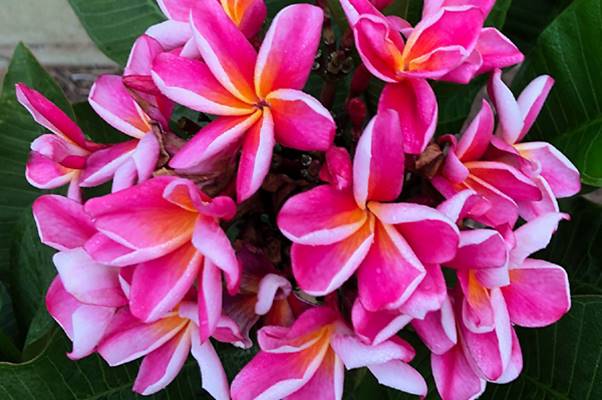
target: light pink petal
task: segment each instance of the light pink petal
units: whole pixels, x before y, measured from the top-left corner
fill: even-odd
[[[239,99],[246,102],[255,103],[257,99],[254,88],[253,79],[257,55],[254,48],[227,15],[220,4],[216,1],[197,2],[190,15],[190,21],[192,25],[194,37],[200,53],[207,66],[217,80],[231,93]]]
[[[355,332],[364,342],[369,343],[373,345],[377,345],[384,342],[394,336],[413,319],[412,317],[401,313],[396,310],[384,310],[373,312],[367,310],[361,303],[358,298],[354,303],[352,310],[352,321]]]
[[[411,203],[374,203],[369,203],[369,208],[383,224],[394,225],[396,230],[401,234],[419,260],[423,263],[439,263],[447,261],[454,257],[459,239],[459,232],[457,226],[445,216],[436,210],[427,206]]]
[[[477,73],[478,74],[488,72],[497,68],[503,68],[518,64],[524,60],[524,56],[513,42],[495,28],[482,28],[478,41],[476,45],[476,51],[478,51],[482,59],[482,64]]]
[[[130,314],[127,309],[121,309],[115,316],[107,329],[107,334],[98,347],[98,352],[109,365],[113,366],[123,364],[148,354],[157,349],[174,337],[185,327],[188,321],[176,316],[169,316],[153,323],[147,324],[140,321]]]
[[[353,197],[350,193],[341,191],[329,185],[323,185],[292,197],[282,207],[277,220],[278,226],[283,234],[294,243],[312,245],[323,245],[335,243],[348,237],[364,225],[367,219],[366,212],[357,207]]]
[[[565,197],[569,197],[579,192],[581,188],[579,172],[572,162],[557,149],[549,143],[541,142],[531,142],[529,143],[516,144],[516,148],[522,156],[536,163],[539,167],[541,176],[546,180],[556,197],[560,198]]]
[[[528,256],[546,247],[549,243],[553,234],[557,229],[560,221],[569,218],[567,214],[561,213],[549,213],[532,220],[518,228],[514,233],[516,244],[514,248],[510,251],[510,267],[520,266]]]
[[[504,141],[509,144],[514,144],[519,140],[520,134],[524,126],[523,116],[519,106],[511,91],[502,80],[502,70],[496,69],[489,80],[488,87],[489,95],[493,102],[496,110],[500,125],[498,128]]]
[[[198,317],[199,337],[203,343],[212,335],[216,329],[222,313],[222,286],[221,271],[209,258],[205,258],[202,269],[198,277]]]
[[[473,370],[464,353],[460,345],[456,345],[444,354],[438,355],[434,353],[431,356],[431,362],[433,374],[437,389],[440,395],[443,400],[456,400],[477,399],[485,390],[486,381],[479,377]]]
[[[150,36],[143,34],[135,41],[130,52],[124,71],[124,77],[133,76],[150,76],[151,69],[154,59],[163,52],[163,48],[159,42]]]
[[[328,350],[320,366],[309,381],[298,390],[286,397],[287,400],[304,400],[308,399],[341,400],[343,397],[343,393],[345,369],[339,357],[331,350]]]
[[[405,79],[398,83],[385,85],[380,97],[378,107],[379,110],[390,109],[397,111],[400,120],[402,135],[404,139],[404,152],[412,154],[420,154],[426,147],[434,134],[436,126],[438,113],[438,108],[436,98],[432,89],[426,80],[420,79]]]
[[[179,21],[169,20],[151,26],[146,30],[145,34],[154,39],[159,43],[165,51],[177,50],[186,45],[192,36],[191,28],[189,23]]]
[[[86,167],[83,173],[81,187],[91,187],[100,185],[112,179],[117,169],[125,163],[130,158],[138,143],[138,140],[131,140],[126,142],[115,144],[103,149],[97,150],[88,157],[86,163]]]
[[[281,89],[295,89],[299,90],[303,88],[309,76],[320,41],[322,31],[323,11],[318,7],[307,4],[297,4],[286,7],[279,12],[273,20],[269,29],[265,36],[258,54],[254,76],[255,88],[258,96],[263,99],[271,92]]]
[[[96,232],[91,220],[89,216],[85,213],[82,205],[76,201],[57,195],[42,195],[33,203],[32,208],[34,219],[36,223],[41,242],[58,250],[65,250],[72,249],[83,246],[87,240],[91,238]]]
[[[171,20],[187,22],[189,16],[190,10],[194,7],[197,2],[196,0],[157,0],[157,3],[161,10],[167,18]]]
[[[533,80],[522,92],[517,99],[519,109],[524,122],[524,125],[517,141],[522,140],[534,123],[542,108],[555,82],[553,78],[547,75],[542,75]]]
[[[364,208],[367,201],[391,201],[397,198],[401,192],[404,179],[404,168],[403,137],[400,128],[398,114],[392,110],[381,110],[367,125],[358,143],[353,165],[353,189],[356,202],[360,207]]]
[[[440,355],[446,353],[457,344],[457,336],[456,325],[452,306],[448,296],[441,305],[441,309],[429,313],[422,319],[416,319],[412,320],[412,326],[423,342],[429,349],[432,353]]]
[[[202,386],[207,392],[217,400],[229,400],[230,394],[228,380],[220,359],[210,341],[201,344],[198,333],[194,328],[191,329],[192,347],[191,353],[200,367]]]
[[[459,192],[446,200],[437,206],[437,210],[446,216],[452,221],[457,222],[467,217],[483,215],[490,208],[490,204],[483,198],[470,189],[466,189]]]
[[[239,116],[235,117],[224,117],[218,118],[208,124],[183,146],[170,161],[169,165],[173,168],[182,169],[193,168],[223,157],[228,154],[233,154],[240,146],[244,136],[249,129],[261,118],[261,112],[257,112],[250,115]]]
[[[188,357],[191,347],[191,338],[189,332],[183,331],[161,346],[144,357],[134,383],[133,388],[134,392],[144,395],[148,395],[153,394],[164,388],[172,382],[181,370]]]
[[[505,266],[508,260],[508,252],[505,240],[497,231],[486,229],[476,229],[474,230],[468,230],[460,232],[460,241],[456,255],[453,260],[446,263],[446,266],[466,270],[470,269],[495,268]]]
[[[401,360],[407,362],[411,361],[415,355],[414,349],[405,341],[397,337],[395,337],[382,343],[375,345],[366,344],[353,335],[337,334],[331,340],[331,345],[338,357],[340,357],[347,369],[351,369],[369,366],[369,365],[382,364],[394,360]]]
[[[381,364],[377,364],[369,365],[368,368],[370,371],[377,379],[380,384],[408,393],[420,396],[425,396],[427,392],[427,386],[425,381],[419,372],[409,365],[401,361],[394,360]]]
[[[90,91],[88,100],[93,109],[108,123],[116,129],[134,138],[141,138],[152,129],[148,117],[130,94],[122,81],[121,76],[113,75],[103,75],[97,79]]]
[[[352,165],[350,156],[346,149],[342,147],[332,146],[325,154],[325,161],[320,172],[320,179],[333,185],[340,190],[345,190],[351,187],[353,177],[352,174]]]
[[[490,184],[475,176],[470,176],[465,183],[466,187],[474,191],[487,200],[490,206],[489,210],[482,215],[475,218],[478,221],[493,227],[507,223],[513,225],[516,221],[518,217],[518,206],[514,200]]]
[[[412,295],[399,307],[399,312],[406,314],[415,318],[424,318],[427,313],[440,309],[442,304],[447,297],[447,289],[445,280],[440,266],[436,264],[425,264],[426,274],[423,280],[416,288]]]
[[[560,211],[558,202],[547,181],[541,176],[537,176],[532,178],[539,188],[542,194],[542,199],[539,201],[518,201],[519,211],[521,217],[527,221],[530,221],[542,215],[550,213],[556,213]]]
[[[53,189],[63,186],[73,180],[78,171],[72,168],[68,168],[49,158],[37,152],[32,151],[27,161],[25,175],[28,182],[33,186],[40,189]]]
[[[464,131],[458,142],[455,152],[459,159],[463,161],[469,161],[478,160],[483,156],[489,145],[493,134],[494,122],[494,115],[488,102],[483,99],[480,111],[475,117],[470,124]]]
[[[99,264],[93,261],[87,253],[81,248],[76,248],[71,250],[66,250],[56,253],[53,257],[53,262],[57,269],[65,289],[80,302],[86,304],[110,307],[118,307],[127,304],[127,300],[122,291],[119,282],[117,269]]]
[[[293,273],[298,284],[307,293],[318,296],[330,293],[338,288],[353,275],[368,253],[373,241],[373,220],[371,219],[349,236],[335,243],[324,245],[306,245],[293,243],[291,250],[291,256]]]
[[[137,174],[136,165],[132,157],[130,157],[122,164],[116,169],[113,179],[111,191],[114,193],[128,188],[134,186],[137,180]]]
[[[195,281],[202,261],[202,257],[191,244],[186,244],[178,249],[159,258],[138,264],[134,271],[130,292],[130,309],[133,315],[145,322],[155,321],[173,309],[184,297]]]
[[[274,129],[274,122],[269,108],[264,108],[262,117],[247,131],[243,142],[236,183],[237,201],[240,203],[255,194],[260,187],[270,168],[273,150],[275,144]]]
[[[269,103],[272,114],[276,141],[283,146],[305,151],[325,151],[332,145],[336,128],[334,120],[327,109],[316,99],[298,90],[288,89],[279,89],[270,93],[265,100]]]
[[[46,98],[40,93],[30,88],[22,83],[16,84],[16,93],[17,99],[30,113],[35,121],[57,135],[85,149],[89,145],[86,140],[84,134],[74,121],[69,118],[66,114]]]
[[[201,254],[208,258],[220,269],[224,272],[228,290],[231,294],[237,291],[240,281],[241,267],[237,259],[233,248],[228,238],[216,219],[211,217],[199,216],[194,231],[192,238],[192,243]]]
[[[417,257],[408,243],[400,233],[392,226],[377,222],[375,226],[375,234],[374,241],[367,255],[362,262],[358,271],[358,284],[359,296],[363,306],[370,311],[376,311],[386,308],[390,309],[398,307],[406,301],[425,276],[425,268]]]
[[[216,79],[206,64],[201,61],[192,60],[169,53],[163,53],[155,59],[152,69],[153,80],[161,92],[170,99],[191,109],[202,112],[219,115],[247,115],[253,112],[252,106],[236,98],[227,90]]]
[[[495,0],[425,0],[423,6],[423,18],[427,16],[435,13],[444,7],[453,7],[469,5],[477,7],[482,11],[483,15],[488,15],[495,3]]]
[[[505,194],[515,200],[523,200],[536,201],[541,200],[542,196],[541,191],[533,181],[515,168],[505,163],[493,161],[475,161],[465,163],[472,176],[481,179]]]
[[[115,312],[115,308],[102,306],[86,305],[79,302],[65,290],[59,277],[56,277],[51,284],[46,295],[46,306],[50,314],[59,324],[63,329],[67,335],[73,342],[73,350],[68,354],[69,358],[76,360],[87,356],[92,353],[103,336]]]
[[[512,268],[510,272],[510,285],[503,287],[502,292],[506,301],[511,321],[515,324],[525,327],[541,327],[549,325],[557,321],[570,309],[571,303],[568,276],[562,267],[541,260],[527,259],[519,266]]]
[[[134,162],[137,170],[138,182],[142,182],[152,177],[153,173],[157,166],[161,150],[161,145],[157,136],[153,133],[149,133],[140,140],[132,156]]]
[[[512,329],[512,352],[511,357],[509,363],[504,372],[494,383],[503,384],[510,382],[517,378],[520,374],[522,370],[523,364],[522,352],[519,340],[514,329]]]
[[[289,281],[282,276],[272,273],[271,273],[264,276],[260,281],[257,294],[257,301],[255,305],[255,313],[259,315],[266,315],[270,310],[274,302],[278,297],[285,298],[291,293],[292,287]]]
[[[470,173],[470,172],[463,163],[458,157],[455,152],[450,149],[440,169],[439,173],[451,182],[457,184],[464,182]]]

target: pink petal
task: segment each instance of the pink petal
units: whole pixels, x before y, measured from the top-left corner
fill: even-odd
[[[407,362],[411,361],[415,355],[414,349],[405,341],[397,337],[376,345],[372,345],[366,344],[359,340],[356,336],[352,335],[336,334],[331,340],[331,346],[338,357],[340,357],[347,369],[351,369],[386,363],[393,360],[401,360]]]
[[[289,239],[295,243],[315,246],[335,243],[348,237],[364,225],[367,219],[366,212],[358,208],[350,193],[337,190],[329,185],[323,185],[292,197],[286,202],[279,212],[277,222],[282,233]]]
[[[450,149],[440,169],[439,173],[451,182],[458,184],[464,182],[470,173],[470,172],[452,149]]]
[[[401,313],[396,310],[384,310],[373,312],[367,310],[361,303],[358,298],[354,303],[352,310],[352,321],[355,332],[364,342],[369,343],[373,345],[377,345],[384,342],[394,336],[413,319],[412,317]]]
[[[245,136],[239,163],[236,185],[237,199],[239,204],[250,197],[260,188],[270,168],[273,150],[275,144],[274,129],[274,122],[269,108],[264,108],[262,117],[249,129]]]
[[[354,184],[353,189],[356,202],[360,207],[364,208],[367,201],[391,201],[397,198],[401,192],[404,179],[404,168],[403,137],[399,127],[399,121],[397,113],[392,110],[381,110],[368,124],[359,140],[354,159],[353,170]]]
[[[370,371],[377,379],[380,384],[405,392],[423,397],[427,392],[427,386],[425,381],[418,371],[409,365],[403,362],[394,360],[385,363],[369,365],[368,368]]]
[[[270,311],[274,302],[278,298],[286,298],[291,293],[292,287],[289,281],[285,278],[279,275],[271,273],[264,276],[260,281],[257,294],[257,301],[255,305],[255,313],[259,315],[265,315]]]
[[[237,259],[229,239],[215,218],[207,217],[200,215],[197,221],[192,238],[192,242],[195,248],[202,254],[209,259],[220,269],[224,272],[228,290],[231,294],[237,291],[240,281],[241,267]]]
[[[117,269],[99,264],[93,261],[87,253],[81,248],[76,248],[71,250],[66,250],[56,253],[53,257],[53,261],[58,271],[65,289],[80,302],[85,304],[112,307],[119,307],[127,304],[127,300],[122,291],[119,282]]]
[[[482,229],[476,229],[474,230],[468,230],[460,232],[460,241],[456,255],[453,260],[446,263],[446,266],[465,270],[470,269],[493,268],[505,266],[508,260],[508,252],[504,238],[496,230]]]
[[[169,53],[163,53],[156,58],[152,66],[152,74],[154,82],[162,93],[172,100],[194,110],[215,115],[247,115],[253,113],[252,106],[238,99],[222,86],[205,63],[196,60],[192,60]]]
[[[522,92],[518,97],[517,101],[524,124],[517,141],[522,140],[529,131],[540,112],[555,82],[553,78],[547,75],[542,75],[533,80]]]
[[[204,193],[193,181],[182,178],[177,179],[172,179],[165,188],[163,194],[163,198],[175,205],[192,212],[198,212],[208,217],[221,218],[228,220],[233,218],[236,212],[236,205],[230,197],[226,196],[218,196],[212,199]]]
[[[150,122],[148,117],[136,102],[123,83],[121,76],[113,75],[103,75],[97,79],[90,91],[88,100],[93,109],[108,123],[116,129],[134,138],[141,138],[151,130]]]
[[[353,177],[352,176],[352,165],[350,156],[346,149],[341,147],[333,146],[325,152],[325,161],[320,172],[320,179],[333,185],[339,190],[345,190],[351,187]]]
[[[480,179],[488,183],[515,200],[523,200],[536,201],[541,200],[542,196],[541,191],[534,182],[515,168],[504,163],[492,161],[475,161],[464,164],[470,171],[471,175]]]
[[[546,247],[549,243],[553,234],[557,229],[560,221],[569,218],[567,214],[559,213],[549,213],[532,220],[518,228],[514,233],[516,244],[514,248],[510,251],[510,267],[520,266],[528,256]]]
[[[572,162],[557,149],[549,143],[541,142],[532,142],[528,143],[522,143],[515,146],[522,156],[538,164],[541,171],[540,173],[549,185],[555,196],[559,198],[572,196],[579,192],[581,188],[579,172]]]
[[[495,383],[504,384],[512,381],[518,377],[522,371],[523,363],[522,353],[519,340],[514,329],[512,329],[512,352],[511,357],[509,363],[504,372],[498,379],[494,381]]]
[[[153,173],[157,167],[161,150],[161,145],[158,138],[153,132],[144,136],[139,142],[132,156],[132,159],[135,164],[137,172],[138,182],[142,182],[152,177]]]
[[[455,320],[452,306],[448,297],[446,297],[439,310],[428,313],[423,319],[413,319],[412,326],[423,342],[429,349],[432,353],[441,355],[447,352],[457,344],[457,334]]]
[[[498,115],[500,127],[497,129],[501,131],[501,136],[507,144],[514,144],[519,140],[520,134],[524,126],[524,122],[522,114],[518,104],[509,88],[506,86],[501,77],[503,71],[496,69],[492,75],[488,85],[488,89],[489,95],[493,102]]]
[[[474,372],[463,351],[461,345],[456,345],[446,353],[439,355],[433,353],[431,356],[431,362],[433,374],[437,389],[442,399],[447,400],[459,400],[474,399],[480,396],[485,390],[486,381],[482,379]]]
[[[346,281],[350,278],[367,255],[373,240],[373,221],[369,220],[352,234],[344,239],[334,243],[325,245],[305,245],[294,243],[291,249],[291,256],[293,273],[298,284],[305,292],[317,296],[328,294],[340,287]]]
[[[164,51],[161,45],[157,40],[147,35],[143,34],[135,41],[130,52],[127,63],[124,69],[124,77],[135,76],[150,76],[151,68],[156,57]]]
[[[445,280],[440,266],[436,264],[425,264],[426,274],[424,278],[407,301],[402,304],[399,309],[400,312],[411,316],[415,318],[424,318],[427,313],[440,309],[442,304],[447,297],[447,289]]]
[[[255,68],[254,80],[257,94],[260,98],[264,98],[271,92],[281,89],[295,89],[299,90],[303,88],[309,76],[320,41],[323,16],[322,10],[318,7],[307,4],[298,4],[285,7],[274,18],[268,31],[265,36],[257,57],[257,64]]]
[[[17,99],[30,113],[35,121],[57,135],[86,149],[89,145],[85,138],[84,134],[74,121],[72,120],[61,110],[41,94],[22,83],[16,84],[16,93]]]
[[[191,244],[186,244],[178,249],[159,258],[144,262],[136,266],[134,273],[130,291],[130,309],[133,315],[145,322],[155,321],[173,309],[184,297],[195,281],[202,261],[202,257]]]
[[[464,84],[468,84],[477,74],[483,63],[483,60],[481,55],[475,48],[469,56],[465,58],[463,62],[460,65],[444,75],[439,80],[456,83]]]
[[[397,111],[400,121],[402,134],[404,139],[404,152],[412,154],[419,154],[425,149],[432,137],[435,131],[437,121],[438,109],[435,94],[427,81],[420,79],[405,79],[398,83],[385,85],[380,97],[378,106],[379,110],[390,109]]]
[[[86,163],[86,167],[83,173],[81,187],[91,187],[100,185],[112,179],[117,169],[121,166],[130,158],[138,143],[138,140],[131,140],[126,142],[115,144],[103,149],[97,150],[88,157]]]
[[[42,195],[33,203],[32,208],[33,214],[37,227],[41,242],[58,250],[65,250],[72,249],[83,246],[87,240],[94,235],[96,231],[89,216],[85,213],[82,205],[75,201],[58,195]]]
[[[328,350],[320,366],[309,381],[298,390],[286,397],[287,400],[323,399],[324,400],[338,400],[342,399],[343,393],[345,369],[340,359],[332,350]]]
[[[192,25],[194,37],[200,53],[207,66],[217,80],[231,93],[239,99],[245,102],[255,103],[257,99],[253,83],[254,69],[257,59],[257,55],[253,47],[226,14],[221,5],[216,1],[197,2],[190,15],[190,21]]]
[[[79,302],[65,290],[59,277],[56,277],[51,284],[46,295],[46,307],[51,315],[63,329],[68,336],[73,342],[73,348],[68,357],[75,360],[83,358],[92,353],[103,336],[116,310],[112,307],[86,305]]]
[[[488,15],[495,3],[495,0],[425,0],[423,6],[423,18],[427,16],[435,13],[444,7],[453,7],[469,5],[477,7],[482,11],[483,15]]]
[[[466,187],[474,191],[487,200],[490,205],[489,211],[474,219],[493,227],[507,223],[513,226],[518,217],[518,207],[515,201],[492,185],[482,180],[475,176],[470,176],[465,183]]]
[[[157,0],[157,3],[164,15],[169,19],[178,21],[187,22],[189,15],[191,9],[197,4],[197,0]]]
[[[191,330],[192,346],[191,353],[196,360],[200,368],[201,375],[202,387],[212,396],[217,400],[228,400],[230,392],[227,377],[221,362],[217,354],[210,341],[201,344],[199,340],[199,336],[193,327]]]
[[[366,14],[370,14],[378,16],[382,16],[382,15],[375,6],[374,3],[368,0],[341,0],[341,6],[347,17],[351,26],[355,25],[360,15]]]
[[[192,36],[191,26],[188,22],[184,22],[172,20],[168,20],[151,26],[144,33],[157,41],[158,41],[164,50],[167,51],[177,50],[188,44]]]
[[[77,170],[65,167],[53,160],[37,152],[31,152],[26,165],[26,180],[34,187],[42,189],[53,189],[63,186],[73,180],[77,172]]]
[[[478,74],[488,72],[497,68],[503,68],[518,64],[524,60],[524,56],[516,46],[505,36],[501,32],[494,28],[482,28],[478,41],[476,45],[476,49],[482,57],[483,62],[477,73]]]
[[[270,106],[274,123],[275,138],[278,143],[287,147],[305,151],[325,151],[332,145],[336,128],[334,120],[327,109],[316,99],[298,90],[286,89],[280,89],[270,92],[266,99]]]
[[[542,215],[550,213],[559,212],[559,208],[557,200],[548,183],[541,175],[533,178],[534,183],[539,187],[542,194],[542,199],[539,201],[518,201],[519,211],[521,217],[527,221],[534,219]]]
[[[248,38],[253,38],[259,31],[262,27],[267,15],[267,8],[264,0],[248,0],[244,1],[230,0],[221,0],[222,5],[232,20],[236,23],[243,34]]]
[[[122,164],[117,168],[113,177],[111,192],[114,193],[128,188],[134,186],[137,180],[137,174],[136,165],[132,157],[130,157]]]
[[[187,331],[180,333],[164,344],[144,357],[134,383],[133,391],[143,395],[149,395],[155,393],[169,385],[175,378],[182,368],[188,357],[191,347],[191,340],[190,335]]]
[[[491,332],[495,327],[495,311],[490,292],[478,279],[475,270],[470,270],[466,271],[459,271],[457,277],[464,296],[461,300],[461,313],[462,323],[466,328],[472,332],[477,333]]]
[[[446,216],[452,221],[457,222],[467,217],[483,215],[490,208],[490,204],[485,199],[478,195],[472,190],[467,189],[459,192],[437,206],[437,210]]]
[[[494,123],[494,118],[492,110],[487,101],[483,100],[480,111],[464,131],[455,150],[456,154],[461,161],[468,161],[479,160],[484,154],[488,147],[493,133]]]
[[[375,311],[386,308],[390,309],[398,307],[409,297],[424,277],[425,273],[424,267],[417,257],[408,243],[400,233],[392,226],[377,222],[375,226],[375,237],[369,252],[361,264],[358,271],[358,287],[360,300],[365,308],[371,311]]]
[[[559,320],[570,308],[571,303],[568,276],[562,267],[541,260],[527,259],[519,266],[513,267],[510,272],[510,285],[503,287],[502,292],[507,303],[511,321],[519,326],[528,327],[541,327],[549,325]]]
[[[222,286],[221,271],[209,258],[205,258],[202,269],[198,278],[198,318],[199,336],[202,342],[208,340],[210,336],[214,334],[222,313]]]
[[[445,216],[433,208],[413,203],[390,203],[386,204],[373,202],[369,204],[369,208],[383,224],[394,225],[396,230],[400,233],[421,263],[439,263],[447,261],[453,258],[456,252],[459,239],[459,232],[457,226]]]

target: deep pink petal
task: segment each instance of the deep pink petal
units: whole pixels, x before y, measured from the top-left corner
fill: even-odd
[[[439,310],[428,313],[423,319],[416,319],[412,320],[412,326],[423,342],[429,349],[432,353],[441,355],[447,352],[457,344],[457,336],[456,325],[452,306],[448,297],[446,297]]]
[[[431,362],[433,374],[437,389],[440,395],[443,400],[459,400],[474,399],[481,395],[485,389],[486,381],[481,378],[474,372],[463,351],[461,345],[456,345],[446,353],[439,355],[433,353],[431,356]]]
[[[83,173],[81,187],[91,187],[100,185],[112,179],[116,171],[120,167],[130,158],[138,143],[138,140],[131,140],[126,142],[115,144],[103,149],[97,150],[88,157],[86,163],[86,167]]]
[[[396,310],[384,310],[373,312],[369,311],[363,306],[358,298],[354,303],[352,310],[352,321],[354,329],[357,335],[365,342],[373,345],[377,345],[384,342],[394,336],[413,319],[412,317],[401,313]]]
[[[503,68],[518,64],[524,60],[524,56],[514,43],[495,28],[482,28],[478,41],[476,45],[476,50],[481,55],[482,63],[477,74],[485,73],[498,68]]]
[[[347,150],[342,147],[332,146],[325,154],[325,161],[320,172],[320,179],[333,185],[340,190],[346,190],[351,187],[353,178],[352,173],[352,165],[350,156]]]
[[[76,169],[68,168],[49,158],[37,152],[31,152],[26,165],[25,175],[28,183],[37,188],[44,189],[54,189],[63,186],[73,180],[77,173]]]
[[[309,381],[298,390],[287,396],[287,400],[301,400],[310,399],[337,400],[342,399],[343,393],[344,380],[345,370],[343,364],[338,356],[332,350],[328,350],[320,366]]]
[[[470,269],[495,268],[505,266],[508,260],[508,252],[506,244],[503,237],[496,230],[480,229],[468,230],[460,232],[460,240],[457,253],[453,260],[446,263],[446,266],[466,270]]]
[[[445,280],[440,266],[436,264],[425,264],[426,274],[424,278],[406,302],[401,305],[399,309],[400,312],[411,316],[415,318],[424,318],[427,313],[440,309],[442,304],[447,297],[447,289]]]
[[[504,163],[492,161],[475,161],[464,164],[470,171],[471,175],[480,179],[488,183],[516,201],[521,200],[536,201],[541,200],[542,196],[541,191],[533,181],[515,168]]]
[[[449,218],[452,222],[457,222],[467,217],[483,215],[490,208],[490,204],[483,198],[470,189],[466,189],[459,192],[437,206],[437,210]]]

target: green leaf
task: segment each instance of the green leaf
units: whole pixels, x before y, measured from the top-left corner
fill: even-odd
[[[111,126],[98,115],[87,102],[75,103],[73,107],[78,124],[82,130],[90,139],[98,143],[112,144],[129,140],[132,138],[118,131]]]
[[[132,45],[136,38],[145,32],[147,28],[164,20],[165,18],[153,0],[68,0],[71,6],[91,38],[101,51],[114,61],[123,66],[126,62]]]
[[[598,0],[580,0],[575,2],[554,20],[538,39],[536,47],[528,58],[516,82],[518,87],[522,88],[532,79],[541,74],[548,74],[556,78],[556,84],[527,140],[539,139],[551,142],[573,161],[581,173],[583,183],[602,187],[602,107],[602,40],[602,3]]]
[[[504,26],[508,12],[512,3],[512,0],[497,0],[494,6],[489,14],[485,23],[486,26],[492,26],[496,27],[500,29]]]
[[[419,0],[395,0],[383,10],[383,15],[393,15],[398,16],[408,21],[413,25],[419,22],[422,13],[423,1]]]
[[[516,381],[506,385],[489,384],[483,399],[531,399],[566,400],[570,399],[591,400],[602,398],[602,370],[600,366],[602,355],[602,296],[574,296],[572,303],[572,309],[561,321],[549,327],[541,329],[518,329],[524,361],[523,371]]]

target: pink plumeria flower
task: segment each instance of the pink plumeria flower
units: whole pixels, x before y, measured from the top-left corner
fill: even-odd
[[[197,305],[185,300],[175,309],[154,322],[146,323],[138,319],[126,308],[120,309],[112,319],[102,340],[98,346],[98,353],[112,366],[122,365],[144,356],[133,387],[135,392],[145,395],[153,394],[167,386],[177,375],[191,353],[200,367],[202,385],[216,400],[229,400],[229,390],[227,378],[220,360],[210,341],[200,342]]]
[[[365,308],[370,311],[399,308],[410,298],[427,273],[427,265],[438,264],[453,258],[458,242],[458,228],[446,216],[429,207],[411,203],[392,203],[401,193],[404,177],[404,156],[401,150],[402,140],[397,113],[387,109],[374,117],[367,126],[358,143],[352,170],[351,161],[343,150],[342,157],[330,157],[337,164],[329,167],[330,184],[320,186],[290,198],[282,208],[278,216],[278,225],[283,234],[293,242],[291,250],[292,269],[297,282],[305,292],[317,296],[328,294],[337,289],[357,271],[359,298]]]
[[[41,242],[60,251],[53,256],[53,262],[57,269],[59,276],[55,278],[47,292],[46,305],[49,312],[64,330],[73,343],[73,350],[67,355],[72,359],[80,359],[92,353],[101,339],[117,308],[127,304],[127,299],[120,287],[117,269],[100,264],[92,260],[83,248],[85,244],[96,232],[89,216],[85,213],[82,205],[76,201],[57,195],[43,195],[36,200],[32,207]]]
[[[460,66],[474,50],[482,28],[485,16],[479,7],[469,5],[444,7],[432,14],[427,15],[413,30],[407,22],[397,18],[385,17],[367,0],[341,0],[341,4],[354,33],[356,46],[363,62],[371,73],[387,83],[384,88],[379,101],[379,110],[392,109],[398,112],[404,138],[404,149],[406,153],[419,154],[423,151],[435,132],[438,110],[435,95],[426,79],[439,79]],[[407,33],[408,37],[405,45],[401,32]]]
[[[152,125],[156,124],[166,130],[171,109],[166,109],[167,116],[163,114],[159,117],[151,118],[137,102],[122,82],[122,77],[115,75],[103,75],[97,79],[90,92],[89,103],[99,116],[116,129],[134,139],[114,145],[96,152],[89,157],[88,165],[82,180],[82,186],[96,186],[113,178],[113,192],[121,190],[148,179],[152,176],[159,158],[161,147],[159,140]]]
[[[369,346],[360,341],[345,324],[338,313],[327,307],[320,307],[306,310],[291,327],[267,326],[258,331],[258,340],[261,350],[239,373],[232,382],[231,393],[233,400],[270,399],[312,399],[337,400],[342,398],[344,379],[344,366],[348,369],[367,367],[381,384],[416,395],[425,395],[427,390],[425,382],[419,373],[407,364],[414,356],[414,351],[409,344],[399,338],[395,338],[376,346]]]
[[[293,320],[292,311],[287,299],[293,289],[290,282],[276,270],[269,260],[262,254],[253,252],[244,247],[237,255],[242,268],[242,272],[239,292],[235,295],[224,294],[223,305],[223,313],[235,321],[242,338],[240,343],[243,348],[250,348],[252,343],[249,337],[250,330],[263,315],[271,321],[280,321],[279,325],[289,325]]]
[[[497,68],[503,68],[518,64],[524,60],[524,56],[516,46],[505,36],[498,29],[491,27],[483,27],[481,31],[474,49],[471,54],[467,57],[463,63],[439,79],[459,83],[469,83],[475,76],[492,71]],[[425,0],[423,10],[423,19],[438,12],[444,7],[473,6],[479,7],[484,16],[488,15],[495,3],[493,0]]]
[[[18,100],[30,113],[36,122],[48,129],[53,134],[43,134],[31,143],[31,153],[26,165],[26,179],[32,185],[41,189],[54,189],[69,184],[68,197],[80,201],[82,196],[79,187],[82,177],[82,173],[86,166],[89,154],[103,146],[87,140],[82,131],[73,120],[40,93],[19,82],[16,87],[16,95]]]
[[[432,179],[433,184],[441,194],[448,198],[464,190],[469,189],[480,195],[489,203],[490,207],[487,212],[473,219],[493,227],[504,224],[514,225],[519,215],[519,202],[527,202],[540,201],[542,197],[541,190],[535,182],[518,168],[502,159],[490,161],[485,156],[493,138],[494,116],[490,106],[487,102],[483,101],[479,112],[464,131],[458,140],[449,134],[442,139],[449,141],[451,145],[449,151],[439,174]]]
[[[205,127],[182,148],[169,163],[172,168],[185,169],[211,164],[225,157],[231,157],[242,146],[236,184],[237,198],[240,202],[250,197],[259,189],[270,168],[273,148],[276,143],[299,150],[323,151],[329,148],[334,138],[335,124],[330,114],[317,100],[301,91],[309,76],[320,39],[323,13],[320,8],[305,4],[292,5],[279,12],[273,22],[258,53],[215,1],[202,1],[192,10],[191,18],[195,39],[204,62],[187,59],[170,54],[162,54],[155,61],[152,72],[154,80],[161,92],[174,101],[195,110],[220,116]]]
[[[194,42],[193,33],[190,24],[190,13],[204,1],[197,0],[156,0],[163,13],[168,19],[167,21],[154,25],[147,29],[146,34],[159,42],[166,51],[177,50],[181,56],[189,58],[198,58],[199,52]],[[220,4],[227,16],[238,29],[249,39],[255,36],[261,28],[267,15],[267,9],[264,0],[213,0],[216,4]]]
[[[519,202],[521,216],[526,219],[531,219],[546,213],[559,211],[556,198],[569,197],[579,192],[581,187],[579,172],[569,159],[551,144],[544,142],[534,142],[520,143],[529,131],[538,116],[555,81],[550,76],[544,75],[535,78],[516,99],[510,90],[501,79],[501,70],[496,70],[492,76],[488,87],[490,96],[495,106],[499,121],[496,136],[492,143],[498,150],[494,157],[514,163],[540,187],[543,197],[541,201]],[[530,162],[525,163],[521,158]]]
[[[235,215],[236,206],[230,197],[220,196],[212,199],[203,193],[189,180],[173,177],[157,177],[125,190],[88,201],[85,206],[86,212],[90,214],[99,233],[86,243],[86,249],[95,260],[109,265],[120,266],[135,265],[129,291],[131,313],[144,321],[155,321],[174,308],[185,296],[194,284],[198,283],[200,329],[202,340],[206,340],[215,330],[221,316],[222,282],[222,271],[225,275],[228,291],[233,295],[238,289],[240,278],[240,267],[229,240],[219,224],[221,219],[230,219]]]

